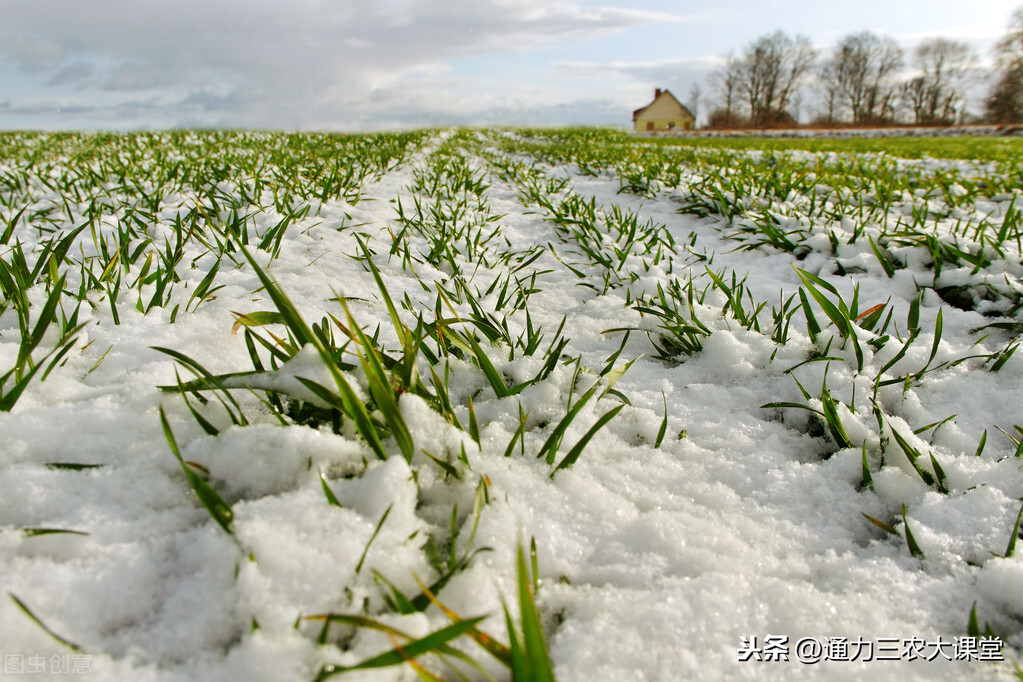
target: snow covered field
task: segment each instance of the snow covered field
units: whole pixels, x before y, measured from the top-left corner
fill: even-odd
[[[771,138],[806,138],[829,139],[868,138],[894,138],[967,136],[1018,135],[1023,131],[1018,125],[987,125],[886,127],[878,128],[803,128],[748,130],[724,130],[706,129],[668,133],[668,136],[676,135],[681,137],[742,138],[753,136]],[[641,133],[644,137],[649,133]]]
[[[424,593],[423,584],[461,618],[487,616],[476,628],[509,644],[504,608],[520,624],[517,552],[536,540],[536,603],[558,680],[807,679],[945,680],[1014,678],[1023,640],[1023,550],[1015,546],[1023,493],[1023,353],[1014,353],[1023,329],[1020,165],[801,151],[775,154],[654,145],[608,131],[430,131],[369,137],[208,133],[107,136],[6,135],[0,141],[0,584],[0,642],[6,679],[217,680],[314,680],[454,624]],[[340,675],[352,680],[509,679],[509,668],[465,632],[447,644],[478,662],[474,667],[453,653]]]

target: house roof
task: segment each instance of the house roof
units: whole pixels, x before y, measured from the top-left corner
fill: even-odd
[[[641,114],[663,98],[667,97],[684,112],[691,117],[695,118],[685,105],[684,105],[667,89],[662,90],[658,89],[653,100],[646,106],[636,110],[634,110],[632,120],[636,121]]]

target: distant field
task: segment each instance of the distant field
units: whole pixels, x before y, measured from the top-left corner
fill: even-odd
[[[748,137],[744,138],[686,138],[653,140],[658,144],[715,148],[748,149],[769,151],[800,150],[814,152],[859,153],[884,153],[903,158],[919,159],[927,156],[935,158],[995,161],[1018,164],[1023,153],[1023,137],[972,136],[950,137],[902,137],[874,138],[864,137],[841,139],[785,138]]]

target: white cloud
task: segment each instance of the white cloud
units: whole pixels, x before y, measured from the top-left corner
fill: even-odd
[[[557,64],[559,72],[567,78],[582,78],[605,77],[611,75],[619,76],[634,80],[650,81],[677,80],[681,77],[687,78],[702,77],[719,66],[721,59],[713,57],[702,57],[691,59],[679,59],[639,62],[614,61],[605,63],[585,62],[561,62]]]
[[[723,54],[739,50],[756,36],[782,27],[792,32],[810,31],[817,46],[827,49],[842,35],[878,23],[910,51],[923,36],[944,35],[968,40],[985,59],[1008,14],[981,2],[965,21],[954,0],[911,0],[885,11],[891,0],[867,0],[820,14],[808,0],[774,4],[744,0],[685,4],[688,14],[675,11],[680,4],[665,0],[0,0],[0,127],[116,127],[213,126],[275,128],[365,128],[493,122],[522,123],[590,122],[627,124],[631,110],[648,102],[653,87],[667,87],[685,102],[694,83],[701,83],[706,98],[712,89],[706,78]]]
[[[356,118],[384,105],[393,106],[424,85],[423,74],[436,78],[450,70],[450,60],[472,55],[538,50],[558,42],[588,39],[666,18],[665,14],[538,0],[381,0],[345,3],[310,0],[108,0],[101,3],[64,0],[30,2],[0,0],[0,67],[31,76],[51,88],[46,100],[25,101],[9,91],[10,109],[38,109],[75,91],[76,101],[99,116],[133,107],[139,116],[162,120],[177,114],[216,125],[303,127],[314,121]],[[459,83],[448,80],[437,94],[457,95]]]

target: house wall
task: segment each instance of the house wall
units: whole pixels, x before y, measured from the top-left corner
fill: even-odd
[[[635,132],[654,131],[681,130],[690,130],[694,127],[693,120],[687,117],[681,117],[673,119],[650,120],[641,118],[636,120],[635,127]],[[650,126],[651,122],[654,125]]]
[[[680,129],[685,130],[694,128],[694,119],[688,114],[669,97],[660,97],[640,114],[635,121],[635,132],[641,132],[650,130],[661,131],[673,129]]]

